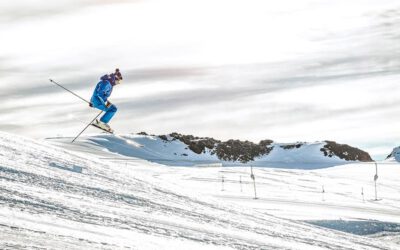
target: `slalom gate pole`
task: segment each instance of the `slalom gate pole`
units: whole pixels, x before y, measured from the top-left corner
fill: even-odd
[[[377,188],[378,172],[378,165],[375,161],[376,173],[374,177],[375,187],[375,201],[379,200],[378,199],[377,196],[378,198],[377,192]]]
[[[89,104],[90,104],[90,102],[78,95],[72,91],[66,88],[60,84],[51,79],[49,79],[50,81],[51,82],[67,91],[74,95],[85,102]]]
[[[258,199],[257,196],[256,190],[255,175],[253,173],[253,166],[251,166],[251,176],[250,176],[253,181],[254,189],[254,199]]]
[[[86,130],[97,118],[101,115],[103,111],[99,111],[101,112],[97,115],[96,116],[92,121],[88,124],[87,125],[72,141],[71,143],[72,143]]]

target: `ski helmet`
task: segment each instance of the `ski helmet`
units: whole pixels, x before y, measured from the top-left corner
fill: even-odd
[[[120,84],[122,82],[123,78],[121,73],[119,69],[120,68],[116,68],[114,75],[115,77],[115,85]]]

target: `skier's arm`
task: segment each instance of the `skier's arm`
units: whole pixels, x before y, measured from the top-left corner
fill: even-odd
[[[96,91],[96,94],[95,98],[97,98],[103,106],[107,107],[106,103],[106,101],[107,97],[110,95],[111,87],[110,89],[109,84],[100,83]],[[104,96],[105,98],[105,100],[101,97]]]
[[[100,101],[102,105],[106,107],[106,103],[100,95],[96,95],[96,98]]]

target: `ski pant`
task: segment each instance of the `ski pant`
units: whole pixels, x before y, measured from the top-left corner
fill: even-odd
[[[115,114],[117,112],[117,108],[113,103],[112,105],[108,107],[103,104],[99,102],[92,102],[93,106],[94,107],[100,110],[106,111],[105,112],[105,114],[101,117],[100,121],[104,123],[108,123]]]

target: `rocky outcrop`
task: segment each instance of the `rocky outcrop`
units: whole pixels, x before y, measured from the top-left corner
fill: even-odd
[[[397,147],[393,149],[391,153],[387,156],[386,160],[393,160],[399,162],[400,162],[400,147]]]
[[[336,156],[347,161],[356,161],[367,162],[372,161],[372,159],[368,153],[357,148],[355,148],[345,144],[339,144],[335,142],[331,141],[325,141],[326,143],[323,148],[319,149],[323,152],[324,156],[331,157]]]
[[[218,144],[215,150],[215,152],[219,159],[227,161],[238,161],[244,163],[251,161],[253,161],[255,157],[260,156],[264,150],[260,145],[247,141],[233,140],[229,140]]]
[[[244,163],[255,160],[253,158],[268,154],[273,148],[273,146],[269,146],[274,142],[271,140],[263,140],[258,144],[248,141],[233,140],[229,140],[225,142],[220,141],[213,138],[205,137],[196,137],[192,135],[183,135],[175,132],[168,135],[173,140],[178,140],[187,145],[190,150],[197,154],[201,154],[206,152],[208,148],[211,155],[216,155],[219,159],[227,161],[236,161]],[[165,141],[168,141],[168,137],[164,135],[159,136],[159,138]]]
[[[297,143],[295,144],[291,144],[283,145],[279,146],[284,149],[288,149],[286,150],[290,149],[299,148],[304,144],[302,143]]]
[[[212,149],[214,149],[216,144],[220,143],[220,141],[212,138],[204,137],[206,138],[197,137],[190,135],[184,135],[176,133],[171,133],[170,136],[174,139],[180,140],[182,142],[187,145],[188,145],[189,149],[198,154],[205,153],[205,149],[207,148],[211,150]]]
[[[251,161],[254,161],[255,158],[268,155],[275,147],[272,140],[263,140],[256,144],[248,141],[232,140],[228,140],[230,141],[218,143],[217,148],[216,147],[215,152],[219,159],[230,161],[238,161],[244,163]],[[299,148],[304,144],[302,143],[297,143],[293,144],[278,145],[283,149],[288,150],[292,149]]]
[[[167,136],[165,135],[159,135],[158,137],[164,141],[169,141]]]
[[[203,137],[197,137],[190,135],[184,135],[176,133],[171,133],[169,136],[173,138],[173,140],[178,140],[182,142],[187,145],[189,149],[198,154],[205,153],[205,149],[209,149],[211,155],[216,155],[220,160],[231,161],[235,161],[239,162],[244,163],[251,161],[260,156],[269,154],[273,148],[273,146],[269,146],[274,142],[271,140],[263,140],[258,144],[248,141],[233,140],[229,140],[225,142],[222,142],[213,138]],[[159,137],[165,140],[165,137]]]

